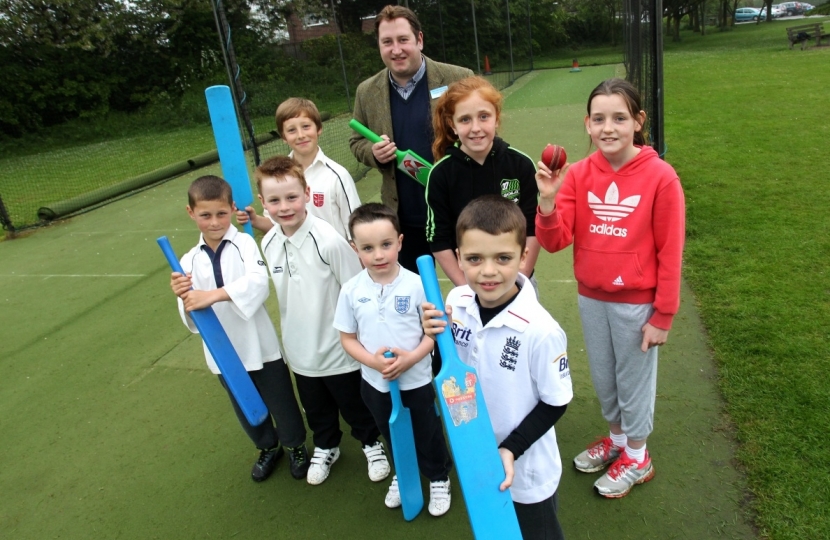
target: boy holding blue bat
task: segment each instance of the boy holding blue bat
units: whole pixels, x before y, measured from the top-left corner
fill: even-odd
[[[248,422],[205,344],[204,351],[208,366],[228,393],[235,412],[244,430],[260,451],[260,455],[251,472],[254,481],[263,481],[271,475],[279,458],[288,450],[291,473],[297,479],[305,477],[309,462],[305,441],[306,433],[302,417],[294,395],[290,374],[280,352],[280,344],[264,303],[269,294],[268,273],[254,240],[231,225],[234,208],[231,188],[227,182],[217,176],[204,176],[195,180],[189,188],[187,211],[201,232],[199,243],[182,257],[180,262],[185,275],[174,271],[171,276],[171,288],[176,295],[182,320],[191,332],[198,332],[188,312],[211,306],[266,405],[270,414],[262,424],[255,426]]]
[[[398,256],[403,238],[396,213],[381,203],[367,203],[353,212],[348,223],[353,247],[365,269],[345,284],[341,290],[334,319],[334,327],[340,331],[340,340],[347,353],[361,363],[361,393],[386,441],[391,444],[389,420],[392,409],[389,380],[399,380],[403,405],[410,409],[419,471],[430,480],[430,499],[428,510],[434,516],[444,515],[449,509],[451,504],[449,473],[451,464],[441,423],[435,412],[430,353],[434,342],[425,335],[421,326],[419,306],[425,301],[423,286],[417,275],[399,265]],[[396,475],[394,476],[384,502],[389,509],[401,506],[401,496]],[[383,356],[388,350],[394,354],[393,359]]]
[[[564,538],[556,515],[558,504],[557,491],[562,469],[554,425],[563,414],[573,395],[567,355],[567,343],[564,331],[540,304],[528,278],[518,272],[527,255],[525,217],[515,203],[498,195],[486,195],[473,200],[461,213],[456,223],[457,256],[468,285],[455,287],[446,298],[447,316],[452,322],[451,329],[460,360],[476,369],[506,474],[500,489],[510,489],[524,540]],[[425,303],[422,319],[425,333],[431,336],[444,331],[445,321],[433,318],[443,315],[433,304]]]
[[[307,478],[308,484],[317,485],[327,480],[332,466],[340,456],[339,446],[343,434],[340,428],[340,414],[351,427],[351,435],[361,443],[367,460],[369,478],[376,482],[386,479],[390,469],[375,421],[360,395],[360,366],[344,350],[333,324],[334,312],[342,285],[361,271],[360,262],[346,240],[328,223],[310,214],[306,207],[311,193],[301,167],[295,160],[285,156],[276,156],[265,161],[255,171],[260,200],[273,226],[262,240],[262,250],[277,292],[285,357],[294,372],[297,389],[315,445]]]

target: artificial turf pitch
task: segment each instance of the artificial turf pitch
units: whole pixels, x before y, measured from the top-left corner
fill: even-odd
[[[382,503],[389,482],[370,483],[359,443],[344,434],[341,457],[326,483],[316,487],[292,479],[283,460],[270,480],[257,485],[248,476],[257,454],[238,425],[223,389],[205,367],[200,340],[182,326],[169,285],[169,270],[154,240],[166,234],[179,254],[195,244],[198,233],[184,211],[188,183],[205,169],[16,240],[0,243],[0,489],[0,538],[276,538],[280,539],[357,538],[471,538],[461,491],[453,484],[453,508],[444,518],[433,518],[425,511],[410,524]],[[542,253],[537,268],[542,302],[567,332],[575,398],[556,427],[564,470],[560,486],[560,519],[568,539],[633,538],[754,538],[741,503],[747,491],[733,463],[733,445],[715,386],[715,372],[688,287],[667,345],[661,348],[655,430],[649,441],[657,477],[620,500],[604,500],[590,489],[597,476],[576,473],[570,459],[605,429],[589,377],[577,308],[570,250],[553,255]],[[585,155],[588,145],[582,122],[588,92],[601,80],[614,75],[616,68],[606,65],[571,74],[566,70],[531,73],[509,89],[500,135],[535,159],[548,141],[565,146],[572,162]],[[373,172],[357,184],[363,201],[379,199],[379,176]],[[278,312],[273,292],[267,304],[278,328]]]

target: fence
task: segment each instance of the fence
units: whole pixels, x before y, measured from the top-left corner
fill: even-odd
[[[192,119],[183,127],[152,130],[148,133],[78,146],[68,143],[66,147],[46,152],[0,159],[0,225],[9,232],[48,223],[52,219],[72,215],[205,165],[217,160],[204,99],[195,94],[192,99],[160,113],[166,122],[175,117]],[[220,9],[216,9],[216,23],[228,73],[204,84],[232,84],[239,106],[241,130],[253,165],[273,155],[288,153],[286,145],[275,137],[274,112],[277,104],[288,97],[300,95],[314,100],[326,117],[320,144],[328,156],[345,166],[357,180],[367,169],[356,162],[348,147],[350,112],[357,84],[383,68],[373,33],[339,34],[334,16],[318,18],[311,24],[295,21],[301,31],[315,30],[317,38],[273,47],[273,54],[283,57],[288,68],[286,76],[250,77],[238,65],[246,60],[235,57],[231,30]],[[417,13],[423,25],[424,54],[435,60],[465,66],[489,78],[497,88],[504,89],[534,67],[533,47],[538,47],[531,22],[538,14],[539,5],[529,0],[474,2],[427,0],[410,0],[407,5]],[[650,21],[661,21],[661,0],[624,0],[625,60],[630,79],[645,93],[655,148],[662,148],[662,46],[661,25]],[[373,31],[373,19],[363,29]]]

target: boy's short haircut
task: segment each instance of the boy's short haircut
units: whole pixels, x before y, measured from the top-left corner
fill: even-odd
[[[316,124],[318,131],[322,128],[322,119],[318,109],[312,101],[304,98],[297,98],[293,97],[285,100],[278,106],[275,114],[276,128],[278,133],[281,138],[283,137],[283,128],[284,122],[290,119],[305,115]]]
[[[354,227],[359,224],[370,223],[380,220],[388,220],[393,226],[398,235],[402,234],[397,214],[390,208],[380,203],[372,202],[362,205],[352,212],[349,219],[348,225],[350,237],[354,238]]]
[[[517,204],[500,195],[492,194],[476,198],[465,207],[460,214],[456,224],[457,245],[461,248],[463,234],[471,229],[480,230],[493,236],[513,232],[522,251],[526,248],[527,221]]]
[[[198,178],[192,182],[188,190],[188,204],[192,210],[199,201],[219,201],[226,202],[232,206],[233,202],[232,187],[223,179],[214,175],[206,175]]]
[[[279,181],[288,176],[296,178],[304,191],[307,187],[306,179],[301,165],[293,159],[287,156],[275,156],[268,159],[255,169],[255,174],[258,191],[261,193],[261,183],[264,178],[274,178]]]

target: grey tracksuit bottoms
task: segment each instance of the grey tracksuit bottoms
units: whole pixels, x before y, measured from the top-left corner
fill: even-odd
[[[608,423],[621,425],[622,430],[630,440],[645,440],[652,431],[656,391],[658,348],[653,346],[645,354],[641,350],[643,335],[641,329],[648,321],[653,312],[652,304],[628,304],[599,301],[579,295],[578,302],[593,385],[600,403],[603,416]]]

